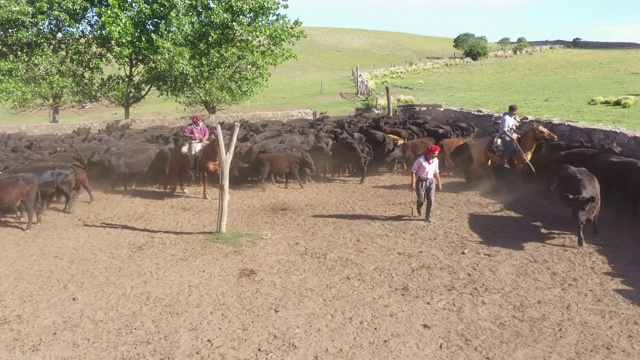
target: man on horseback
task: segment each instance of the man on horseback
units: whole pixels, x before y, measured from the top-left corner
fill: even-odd
[[[188,154],[189,159],[191,168],[195,168],[196,154],[201,150],[204,140],[208,139],[209,135],[209,131],[207,127],[203,122],[203,118],[201,114],[197,114],[192,117],[192,123],[186,126],[183,132],[183,136],[188,139],[189,143]]]
[[[517,105],[510,105],[507,112],[503,114],[500,121],[500,125],[498,133],[499,138],[501,139],[504,146],[504,162],[503,167],[510,168],[509,163],[513,154],[514,154],[516,149],[518,135],[514,132],[519,123],[516,117],[518,108]]]

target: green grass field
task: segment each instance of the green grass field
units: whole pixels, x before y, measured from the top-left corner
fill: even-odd
[[[510,103],[519,104],[521,115],[595,124],[613,125],[635,130],[640,129],[640,105],[625,109],[618,106],[588,105],[588,101],[595,96],[640,95],[640,50],[579,50],[565,49],[507,58],[496,58],[473,63],[441,68],[407,75],[402,78],[390,79],[389,85],[394,96],[405,95],[413,97],[417,103],[440,103],[450,107],[461,107],[503,112]],[[351,69],[358,65],[364,71],[403,65],[430,56],[454,55],[453,39],[377,31],[323,28],[304,28],[308,36],[296,45],[297,60],[290,61],[273,70],[271,79],[264,91],[249,101],[223,109],[220,113],[233,113],[286,110],[309,108],[326,112],[330,115],[342,115],[361,104],[357,101],[343,99],[340,93],[351,94],[355,92],[351,77]],[[142,103],[132,108],[131,118],[143,118],[167,116],[184,116],[203,109],[189,109],[169,99],[161,99],[153,94]],[[123,119],[124,110],[116,107],[98,107],[90,111],[71,109],[62,111],[60,121],[69,122]],[[0,124],[31,123],[48,123],[48,111],[17,113],[0,108]]]

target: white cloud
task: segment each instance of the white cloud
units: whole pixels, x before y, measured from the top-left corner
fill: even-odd
[[[631,42],[640,43],[640,24],[630,25],[617,25],[602,27],[598,28],[598,32],[603,36],[605,41],[620,42]]]

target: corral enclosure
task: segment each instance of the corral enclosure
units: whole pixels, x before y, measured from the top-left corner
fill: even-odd
[[[316,358],[555,359],[582,358],[633,359],[640,346],[640,257],[637,221],[630,219],[628,208],[617,204],[603,209],[600,238],[594,238],[587,227],[587,247],[578,249],[569,210],[543,188],[531,185],[514,192],[495,193],[483,184],[471,185],[456,177],[444,177],[443,191],[437,192],[432,225],[410,215],[414,199],[409,189],[409,174],[380,171],[359,186],[357,177],[341,177],[285,190],[281,182],[264,192],[252,185],[232,189],[228,228],[240,233],[224,238],[213,237],[218,202],[201,200],[198,187],[191,187],[189,196],[172,196],[160,189],[146,188],[98,194],[91,205],[82,193],[73,214],[62,213],[58,204],[45,213],[43,223],[30,232],[21,232],[24,223],[9,217],[0,218],[0,309],[0,357],[5,358]]]

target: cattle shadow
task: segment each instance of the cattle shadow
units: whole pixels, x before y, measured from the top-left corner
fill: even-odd
[[[26,219],[24,220],[14,220],[0,219],[0,228],[10,228],[17,229],[23,231],[26,227],[27,223]],[[35,218],[34,221],[34,226],[36,225],[35,222]]]
[[[123,230],[140,232],[149,233],[156,233],[174,235],[207,235],[211,233],[206,231],[198,232],[171,231],[165,230],[157,230],[153,229],[141,228],[129,225],[124,224],[108,223],[103,222],[99,224],[83,224],[84,227],[96,228],[107,229],[116,229]]]
[[[168,198],[174,198],[177,196],[167,191],[159,189],[154,189],[134,188],[136,189],[120,190],[114,190],[109,192],[110,194],[115,195],[120,195],[149,200],[164,200]]]
[[[520,216],[501,216],[497,214],[470,214],[469,219],[469,227],[477,233],[488,246],[497,246],[521,251],[526,242],[543,242],[547,245],[571,248],[577,251],[583,251],[577,245],[577,230],[569,208],[560,201],[558,195],[537,184],[530,184],[513,191],[492,191],[482,192],[481,195],[503,204],[503,208]],[[616,293],[640,307],[640,269],[638,262],[640,255],[640,224],[630,216],[630,209],[623,204],[614,204],[614,206],[603,206],[599,219],[600,237],[594,237],[591,224],[585,225],[585,236],[588,246],[595,246],[595,250],[606,259],[612,270],[603,274],[618,279],[626,288],[614,289]],[[545,242],[553,239],[556,235],[567,236],[574,240],[566,246]]]
[[[470,213],[468,220],[470,229],[480,237],[484,244],[493,247],[500,247],[513,250],[524,250],[524,245],[529,242],[542,243],[554,239],[555,232],[542,232],[543,227],[535,224],[525,217],[499,215],[483,213]]]
[[[402,221],[425,221],[421,218],[417,218],[411,217],[407,215],[397,215],[391,216],[377,215],[355,214],[328,214],[324,215],[312,215],[312,217],[317,218],[331,219],[348,220],[358,220],[381,221],[395,221],[393,222]]]

